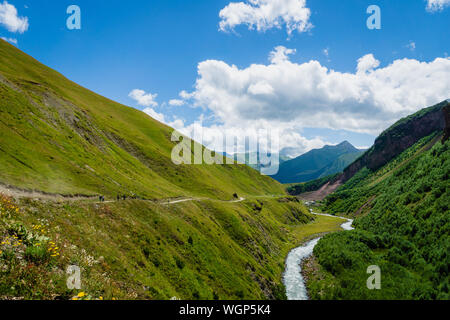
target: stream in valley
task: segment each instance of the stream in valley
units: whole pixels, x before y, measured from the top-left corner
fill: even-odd
[[[286,290],[286,295],[289,300],[308,300],[308,295],[305,282],[301,272],[301,265],[304,259],[306,259],[312,255],[314,248],[321,238],[319,237],[310,241],[304,245],[293,249],[289,254],[286,260],[286,265],[283,280]],[[344,218],[341,218],[347,221],[341,225],[343,230],[353,230],[352,223],[353,225],[353,220]],[[313,213],[314,215],[318,215],[336,217],[326,214]]]

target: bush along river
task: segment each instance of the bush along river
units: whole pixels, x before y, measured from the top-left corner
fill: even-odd
[[[319,237],[308,242],[304,245],[293,249],[289,254],[286,260],[286,265],[283,280],[286,290],[286,295],[289,300],[308,300],[308,295],[305,282],[301,272],[301,265],[303,261],[312,255],[314,248],[321,238]],[[353,230],[352,223],[353,225],[353,220],[344,218],[341,218],[347,221],[340,226],[345,230]],[[314,215],[318,215],[336,217],[326,214],[313,213]]]

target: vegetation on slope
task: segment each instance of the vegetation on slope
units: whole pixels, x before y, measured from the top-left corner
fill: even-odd
[[[81,87],[0,39],[0,183],[59,194],[84,194],[89,195],[104,194],[112,198],[119,194],[134,195],[149,199],[186,196],[206,196],[213,198],[230,199],[235,192],[241,195],[284,194],[282,186],[245,165],[175,165],[171,160],[171,152],[176,143],[171,141],[172,129],[156,121],[140,111],[118,104]]]
[[[59,194],[106,195],[108,199],[123,195],[152,199],[179,197],[208,198],[212,200],[193,201],[165,205],[157,201],[130,200],[98,204],[89,199],[62,202],[27,199],[16,200],[2,196],[0,200],[0,299],[67,299],[79,295],[84,299],[169,299],[173,297],[192,299],[285,298],[281,278],[287,252],[301,242],[305,232],[296,229],[313,220],[304,206],[292,198],[271,199],[270,195],[285,195],[283,187],[275,181],[244,165],[175,165],[171,160],[171,152],[176,143],[171,141],[172,130],[139,111],[113,102],[79,86],[0,39],[0,183],[17,187]],[[82,273],[82,292],[68,289],[66,285],[66,268],[70,265],[80,266]],[[239,203],[224,202],[213,199],[233,199],[235,194],[250,199]],[[327,224],[322,231],[330,231],[331,226]]]
[[[320,265],[319,270],[308,284],[313,299],[450,299],[449,292],[450,238],[450,210],[449,180],[450,168],[450,141],[436,143],[440,136],[432,135],[420,141],[391,162],[375,172],[366,169],[362,170],[336,192],[327,198],[324,210],[334,213],[356,215],[355,223],[357,230],[325,236],[313,251]],[[366,286],[367,275],[366,270],[369,265],[378,265],[382,271],[382,290],[368,290]]]
[[[340,178],[341,181],[345,182],[352,178],[357,173],[365,167],[373,171],[376,171],[397,157],[406,150],[411,147],[423,138],[432,134],[438,131],[442,131],[446,128],[446,123],[445,119],[448,118],[448,110],[449,102],[446,100],[434,106],[422,109],[415,113],[398,121],[379,136],[372,147],[359,158],[347,167]]]
[[[283,286],[281,281],[285,258],[289,250],[298,245],[312,234],[337,230],[341,221],[337,219],[318,224],[304,206],[294,198],[266,199],[257,199],[236,203],[217,201],[197,201],[180,203],[169,206],[148,201],[132,200],[100,204],[88,201],[68,202],[46,202],[24,199],[16,203],[10,198],[0,197],[0,299],[70,299],[85,294],[84,299],[169,299],[173,297],[188,299],[285,299]],[[69,290],[66,286],[66,269],[70,264],[81,267],[82,290]]]

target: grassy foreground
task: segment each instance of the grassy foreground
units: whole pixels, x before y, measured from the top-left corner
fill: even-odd
[[[198,201],[182,203],[168,206],[146,201],[133,200],[104,204],[97,204],[93,202],[46,202],[23,199],[17,202],[2,196],[0,203],[1,212],[0,225],[0,299],[71,299],[81,294],[80,299],[169,299],[173,297],[184,299],[284,299],[285,295],[282,280],[285,259],[289,251],[315,233],[329,232],[337,229],[342,220],[320,217],[315,221],[304,206],[293,198],[247,200],[241,203],[227,203],[215,201]],[[81,267],[82,290],[68,290],[66,284],[66,269],[70,264]]]

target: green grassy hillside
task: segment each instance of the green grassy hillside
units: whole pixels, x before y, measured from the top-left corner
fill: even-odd
[[[60,74],[38,62],[13,46],[0,39],[0,183],[53,193],[94,195],[101,194],[112,196],[119,194],[135,195],[146,198],[162,198],[184,196],[205,196],[217,198],[230,199],[235,192],[241,195],[283,194],[283,188],[273,180],[260,174],[244,165],[215,166],[203,165],[187,165],[177,166],[172,163],[170,156],[175,143],[171,141],[172,129],[156,121],[138,110],[121,105],[98,95],[70,81]]]
[[[450,205],[449,183],[450,165],[450,140],[442,144],[440,132],[424,138],[378,170],[372,171],[366,168],[358,172],[355,176],[326,199],[324,210],[332,213],[349,215],[355,217],[356,230],[327,236],[322,239],[314,250],[316,265],[308,285],[313,299],[449,299]],[[366,281],[369,276],[365,271],[369,265],[378,265],[382,271],[381,290],[367,290]]]
[[[0,194],[0,299],[169,299],[173,297],[185,299],[285,299],[282,277],[285,258],[290,250],[315,234],[339,230],[340,219],[312,217],[297,199],[284,197],[283,187],[277,182],[244,165],[174,165],[170,157],[174,143],[170,141],[172,130],[139,111],[113,102],[79,86],[0,39],[0,192],[5,185],[64,195],[105,195],[110,198],[120,194],[134,195],[152,200],[130,200],[97,203],[89,198],[74,198],[59,200],[52,196],[37,200],[30,193],[21,192],[29,197],[16,199]],[[68,289],[66,269],[73,264],[81,268],[81,290]],[[171,204],[166,198],[183,196],[198,199]],[[225,201],[234,198],[234,192],[247,199],[239,202]]]

